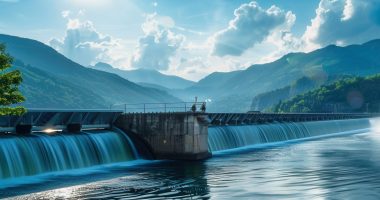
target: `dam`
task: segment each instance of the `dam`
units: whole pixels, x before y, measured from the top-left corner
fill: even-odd
[[[126,113],[122,111],[106,110],[31,110],[22,116],[0,116],[0,181],[8,179],[60,171],[85,168],[100,165],[130,161],[139,159],[166,160],[201,160],[209,158],[216,152],[260,144],[266,144],[310,138],[320,137],[333,134],[363,132],[369,129],[370,125],[369,119],[379,115],[373,114],[284,114],[246,113],[215,113],[193,112],[141,113]]]

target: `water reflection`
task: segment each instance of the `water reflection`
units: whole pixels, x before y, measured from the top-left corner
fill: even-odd
[[[351,137],[351,140],[346,139],[346,146],[337,147],[321,152],[321,169],[314,172],[325,183],[318,185],[329,191],[323,195],[340,199],[357,199],[361,198],[366,199],[379,199],[380,191],[380,165],[380,157],[378,157],[380,150],[379,151],[380,140],[373,140],[373,136],[378,134],[375,133],[370,135],[360,135]]]
[[[112,173],[120,175],[119,177],[107,180],[86,184],[79,186],[75,186],[47,191],[30,195],[21,196],[23,198],[40,198],[42,197],[50,199],[63,198],[107,199],[111,198],[116,199],[135,199],[176,198],[209,199],[209,190],[205,176],[206,166],[204,162],[175,162],[168,161],[155,164],[151,164],[138,167],[130,167],[127,169],[121,168],[112,170]]]
[[[247,199],[253,198],[264,199],[289,199],[304,199],[309,198],[316,199],[357,199],[362,196],[365,199],[380,199],[380,180],[378,180],[380,173],[380,157],[373,157],[380,154],[379,149],[380,145],[379,141],[373,140],[373,135],[377,133],[371,134],[357,135],[303,143],[290,146],[248,153],[234,157],[228,156],[228,169],[226,162],[225,168],[219,167],[218,171],[211,172],[208,170],[208,180],[211,196],[217,199],[227,199],[233,197]],[[216,158],[220,161],[214,160],[208,164],[212,165],[220,166],[220,162],[224,162],[222,158]],[[213,167],[208,166],[209,170]]]

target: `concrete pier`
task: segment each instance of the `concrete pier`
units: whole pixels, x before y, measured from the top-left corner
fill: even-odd
[[[212,155],[211,154],[208,149],[208,131],[209,119],[207,114],[201,113],[184,112],[180,113],[130,113],[121,115],[115,122],[114,125],[128,134],[143,140],[144,142],[152,152],[154,159],[189,160],[200,160],[208,158]]]

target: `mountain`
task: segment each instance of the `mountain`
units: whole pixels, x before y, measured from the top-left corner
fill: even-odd
[[[159,72],[155,70],[144,69],[128,70],[123,70],[115,68],[108,64],[104,63],[98,63],[94,66],[90,66],[91,68],[116,74],[128,80],[136,83],[151,84],[161,86],[170,89],[181,89],[188,88],[196,83],[176,76],[166,75]]]
[[[290,53],[275,61],[267,64],[253,65],[245,70],[219,74],[212,74],[188,89],[180,92],[174,93],[182,98],[186,98],[190,96],[198,96],[202,98],[210,98],[213,102],[208,104],[208,111],[231,112],[244,112],[249,110],[251,105],[251,101],[256,95],[285,87],[291,85],[294,81],[303,77],[307,77],[319,82],[324,83],[332,76],[352,75],[353,76],[365,76],[380,73],[380,40],[374,40],[361,45],[352,45],[344,47],[340,47],[333,45],[308,53]]]
[[[110,104],[121,103],[162,102],[176,102],[179,100],[163,91],[151,88],[146,88],[131,82],[117,75],[81,66],[60,54],[50,47],[40,42],[34,40],[6,35],[0,35],[0,42],[6,44],[7,52],[13,57],[28,66],[32,66],[34,72],[40,76],[33,77],[38,81],[42,82],[46,78],[52,81],[51,85],[60,85],[60,80],[64,81],[70,90],[64,90],[72,97],[76,95],[82,99],[91,92],[92,95],[96,95],[96,99],[101,100],[101,104],[102,108],[109,108]],[[38,95],[40,91],[44,91],[45,84],[37,84],[33,86],[35,91],[26,96],[27,99],[37,99],[43,102],[45,97]],[[26,76],[31,75],[24,69],[30,69],[24,66],[21,70]],[[59,101],[60,96],[51,94],[50,98]],[[86,93],[78,94],[78,91],[89,91]],[[23,87],[29,87],[28,82],[25,82]],[[59,107],[70,107],[67,105],[63,104]],[[48,90],[44,95],[49,95]],[[52,93],[56,91],[49,91]],[[60,89],[64,92],[62,88]]]
[[[189,102],[194,100],[194,97],[197,97],[202,100],[209,99],[213,99],[214,96],[218,96],[218,95],[223,88],[223,84],[227,84],[228,80],[237,74],[241,72],[242,71],[234,71],[230,72],[214,72],[202,79],[192,86],[185,89],[181,89],[171,90],[168,92],[178,97],[185,101]],[[213,111],[217,111],[220,109],[217,109],[215,103],[212,107]],[[225,106],[223,105],[220,110],[223,110]],[[226,91],[224,92],[228,93],[230,92]]]
[[[53,75],[38,69],[31,66],[27,66],[20,61],[16,60],[13,65],[13,69],[16,69],[22,71],[23,82],[20,87],[21,93],[26,97],[26,101],[21,104],[29,108],[58,108],[65,109],[102,108],[109,105],[103,98],[93,92]]]
[[[271,109],[275,112],[301,112],[310,113],[333,112],[380,112],[380,74],[372,76],[365,78],[359,77],[342,79],[330,85],[324,86],[301,95],[299,95],[287,101],[278,104]]]
[[[187,86],[176,82],[162,80],[156,76],[162,77],[159,72],[143,70],[136,70],[129,74],[138,73],[133,77],[139,77],[140,86],[115,74],[109,73],[104,71],[115,69],[109,66],[98,65],[103,71],[88,68],[80,65],[66,58],[48,46],[33,40],[0,34],[0,42],[6,43],[8,52],[17,60],[26,64],[17,66],[23,71],[26,77],[23,87],[28,99],[33,100],[37,106],[40,99],[50,99],[51,105],[55,102],[61,107],[75,107],[75,101],[81,106],[96,107],[100,106],[105,108],[112,104],[119,103],[164,102],[173,102],[180,101],[166,91],[185,100],[192,100],[196,95],[201,99],[210,99],[208,106],[208,111],[227,112],[244,112],[249,110],[254,97],[260,94],[290,86],[294,81],[305,77],[312,80],[318,85],[322,85],[333,77],[346,75],[351,76],[366,76],[380,73],[380,40],[375,40],[359,45],[353,45],[342,47],[332,45],[309,53],[292,53],[284,56],[276,61],[266,64],[254,65],[245,70],[223,73],[218,72],[211,74],[195,84],[187,82],[191,86],[185,89],[178,89]],[[70,99],[79,98],[72,102],[59,100],[63,97]],[[91,101],[84,96],[92,96],[92,103],[84,103]],[[36,84],[45,80],[50,80],[43,84]],[[27,87],[32,88],[28,90],[36,92],[27,92]],[[56,91],[62,91],[59,95]],[[27,81],[32,76],[31,80]]]
[[[195,86],[194,84],[194,88],[199,87],[199,88],[206,87],[211,87],[216,88],[228,83],[227,81],[236,75],[242,72],[243,71],[234,71],[230,72],[216,72],[212,73],[199,81],[198,82]]]

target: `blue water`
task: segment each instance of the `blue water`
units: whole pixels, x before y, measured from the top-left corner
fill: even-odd
[[[116,163],[62,173],[47,175],[31,182],[10,185],[5,189],[0,189],[0,197],[16,197],[20,199],[38,198],[105,199],[166,199],[170,198],[175,199],[181,198],[188,199],[289,199],[380,199],[380,131],[376,121],[372,121],[373,129],[364,133],[347,132],[343,134],[336,134],[332,137],[274,143],[265,145],[261,144],[252,144],[246,147],[226,153],[219,153],[210,160],[199,162],[151,161],[135,161]]]
[[[290,123],[275,123],[255,125],[227,126],[222,126],[210,127],[208,130],[208,137],[209,151],[214,152],[224,151],[228,150],[228,151],[243,147],[254,145],[264,145],[277,143],[281,143],[289,141],[298,141],[298,140],[324,137],[337,134],[356,133],[367,131],[370,126],[370,120],[366,119],[351,119],[349,120],[341,120],[321,121]]]
[[[136,159],[134,147],[126,135],[120,134],[110,131],[92,131],[91,133],[83,132],[75,134],[63,133],[53,133],[49,134],[43,133],[35,133],[29,136],[2,135],[0,139],[0,183],[5,182],[9,179],[28,176],[39,175],[44,173],[55,172],[77,169],[118,162],[123,162]]]

